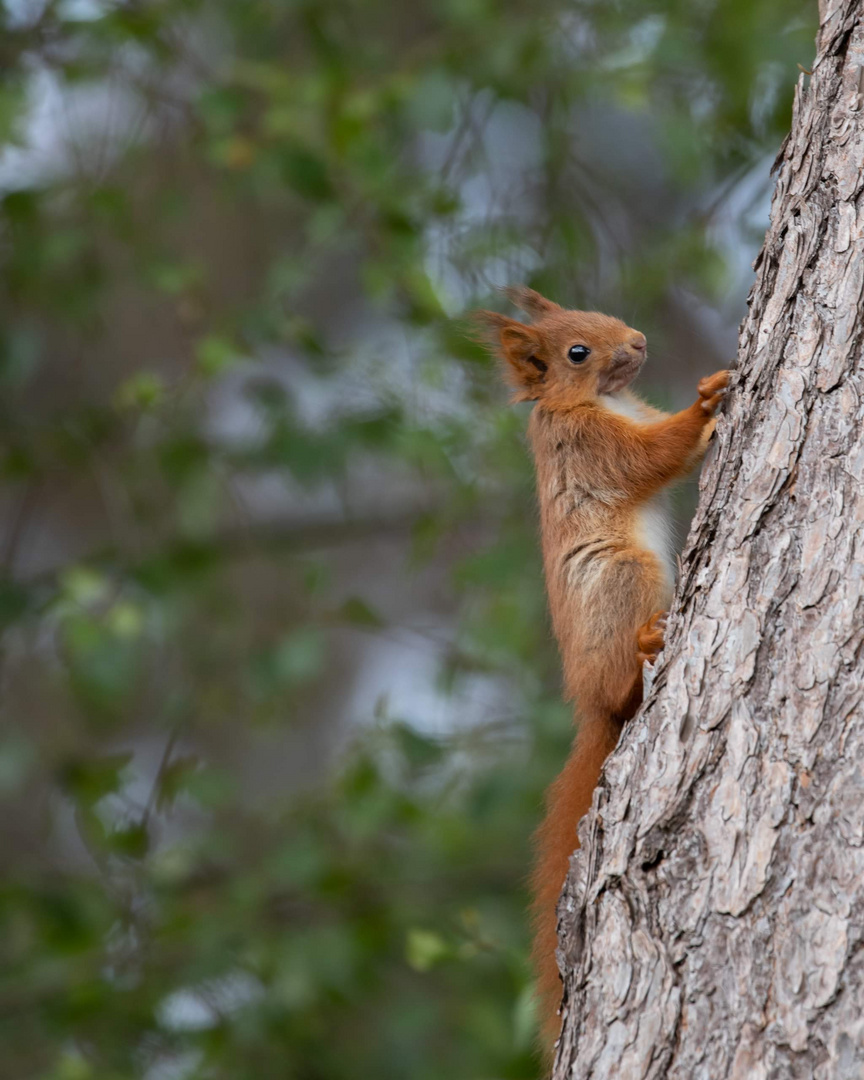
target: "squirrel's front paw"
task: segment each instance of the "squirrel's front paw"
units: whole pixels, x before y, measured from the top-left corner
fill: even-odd
[[[723,398],[729,383],[730,371],[723,370],[700,380],[697,388],[701,399],[702,410],[708,415],[713,415]]]

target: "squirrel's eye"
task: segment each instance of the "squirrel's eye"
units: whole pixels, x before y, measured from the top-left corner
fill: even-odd
[[[573,345],[568,352],[568,356],[571,362],[575,364],[580,364],[585,361],[590,354],[590,349],[583,345]]]

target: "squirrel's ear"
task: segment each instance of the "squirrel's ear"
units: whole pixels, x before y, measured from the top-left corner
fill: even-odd
[[[503,292],[512,303],[533,317],[539,317],[563,310],[559,305],[547,299],[534,290],[522,285],[504,287]]]
[[[491,311],[480,311],[473,317],[478,330],[478,336],[488,344],[492,345],[506,363],[508,379],[519,393],[519,399],[526,400],[537,397],[544,381],[548,365],[537,355],[541,344],[538,332],[532,327]]]

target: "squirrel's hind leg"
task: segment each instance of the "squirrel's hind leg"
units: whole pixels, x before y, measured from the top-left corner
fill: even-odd
[[[645,661],[654,664],[659,653],[663,647],[665,639],[666,620],[668,613],[664,611],[657,611],[637,630],[637,659],[640,665]]]

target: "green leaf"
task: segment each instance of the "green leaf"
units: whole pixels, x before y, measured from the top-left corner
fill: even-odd
[[[380,629],[386,625],[381,616],[369,606],[367,602],[360,597],[352,596],[345,601],[339,611],[340,617],[349,623],[356,626],[369,629]]]
[[[305,199],[314,202],[332,198],[333,191],[324,160],[309,148],[294,144],[285,147],[281,152],[280,159],[282,175],[287,184]]]
[[[111,831],[107,837],[107,843],[114,853],[132,859],[142,859],[150,850],[150,839],[149,832],[146,826],[140,823],[135,823]]]
[[[165,395],[165,387],[161,376],[152,372],[140,372],[121,384],[115,394],[115,401],[119,408],[129,408],[152,409],[159,405]]]
[[[212,334],[199,341],[196,350],[197,365],[201,373],[207,377],[216,377],[234,368],[244,361],[244,356],[228,338],[220,335]]]
[[[178,794],[188,786],[189,777],[193,775],[201,766],[200,756],[193,754],[175,756],[163,769],[160,776],[157,795],[156,805],[159,810],[167,810],[172,806]]]
[[[118,791],[123,781],[122,774],[134,757],[131,751],[88,758],[81,758],[67,763],[61,770],[61,781],[68,794],[83,806],[92,807],[103,798]]]
[[[427,929],[413,928],[408,931],[406,938],[405,953],[408,964],[418,972],[426,972],[442,960],[451,955],[451,950],[441,936],[435,932]]]

